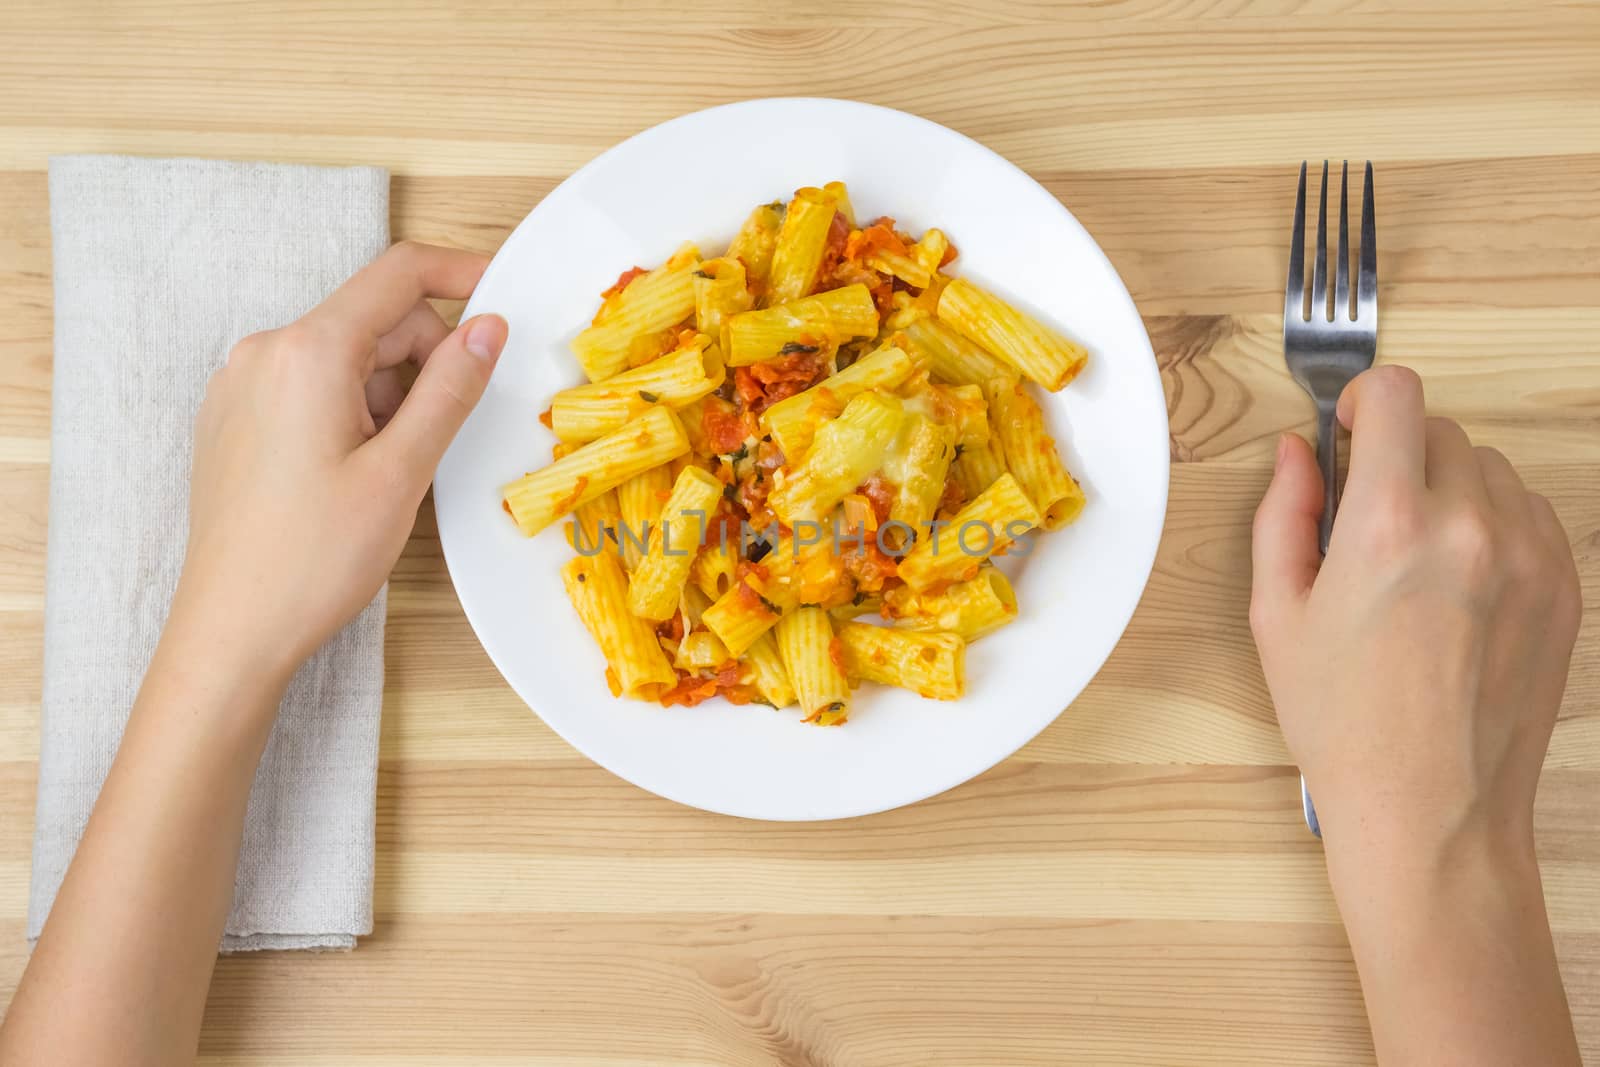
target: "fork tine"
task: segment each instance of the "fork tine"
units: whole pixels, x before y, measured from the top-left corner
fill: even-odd
[[[1284,309],[1285,327],[1292,319],[1305,319],[1305,300],[1304,262],[1305,242],[1305,209],[1307,165],[1303,161],[1300,171],[1295,210],[1293,220]]]
[[[1347,196],[1348,162],[1342,164],[1338,225],[1337,259],[1335,269],[1335,292],[1333,310],[1333,318],[1337,321],[1351,317],[1349,282],[1349,268],[1350,256],[1347,219]]]
[[[1326,159],[1323,165],[1317,229],[1316,252],[1314,264],[1310,304],[1311,318],[1327,320],[1328,315],[1327,232],[1328,165]]]
[[[1357,316],[1358,320],[1376,325],[1377,307],[1376,289],[1377,283],[1374,193],[1373,168],[1370,161],[1366,163],[1363,197]]]

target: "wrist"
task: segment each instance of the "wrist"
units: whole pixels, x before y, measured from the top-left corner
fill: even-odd
[[[1330,882],[1354,943],[1370,928],[1391,929],[1398,923],[1423,928],[1435,921],[1482,908],[1505,915],[1529,908],[1544,909],[1530,817],[1492,817],[1480,814],[1456,820],[1420,813],[1399,819],[1369,815],[1325,826],[1324,835]]]
[[[1361,767],[1330,768],[1322,765],[1306,770],[1306,780],[1317,802],[1318,816],[1331,870],[1341,866],[1374,865],[1418,874],[1459,869],[1471,862],[1493,859],[1502,866],[1534,869],[1533,781],[1511,774],[1485,775],[1467,768],[1451,773],[1450,765],[1411,760]]]
[[[265,719],[270,723],[299,661],[297,657],[255,633],[248,611],[223,610],[186,591],[181,581],[147,675],[147,685],[153,681],[171,691],[180,692],[198,704],[238,719]]]
[[[1328,840],[1328,870],[1362,985],[1379,1057],[1383,1062],[1579,1063],[1550,932],[1528,815],[1520,812],[1511,819],[1474,818],[1445,825],[1410,817],[1403,826],[1384,826],[1379,819]]]
[[[289,677],[280,669],[240,654],[229,637],[205,625],[205,620],[175,603],[130,713],[113,770],[148,781],[210,783],[206,788],[231,789],[242,783],[246,790],[269,737]]]
[[[178,583],[163,633],[162,643],[204,657],[207,662],[254,687],[284,687],[309,653],[298,648],[305,628],[288,629],[283,600],[262,575],[245,576],[207,563],[205,558],[197,564],[191,552]]]

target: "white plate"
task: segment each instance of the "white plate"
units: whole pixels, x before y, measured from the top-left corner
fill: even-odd
[[[538,204],[500,249],[465,313],[497,312],[510,322],[510,341],[485,395],[440,465],[434,491],[442,547],[464,611],[492,660],[517,693],[575,748],[619,776],[662,796],[706,810],[760,819],[813,820],[862,815],[917,801],[974,777],[1020,748],[1068,706],[1099,669],[1127,625],[1152,567],[1164,515],[1169,457],[1165,401],[1150,343],[1126,289],[1096,243],[1059,202],[1014,165],[959,133],[910,115],[858,102],[770,98],[690,114],[643,132],[591,161]],[[535,420],[555,391],[583,380],[567,343],[594,313],[599,295],[626,267],[658,265],[685,239],[719,252],[752,207],[834,179],[844,180],[860,216],[892,215],[907,232],[942,227],[961,252],[952,269],[1043,315],[1090,349],[1088,369],[1060,394],[1043,394],[1048,418],[1090,500],[1079,522],[1037,540],[1017,579],[1020,619],[969,649],[967,697],[947,704],[872,685],[857,691],[848,724],[834,729],[801,725],[797,712],[713,702],[689,709],[615,700],[603,679],[603,659],[565,598],[558,570],[571,553],[558,526],[525,540],[500,508],[501,485],[549,461],[553,436]]]

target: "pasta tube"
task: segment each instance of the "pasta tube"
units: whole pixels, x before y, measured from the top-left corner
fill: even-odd
[[[1015,380],[1018,376],[1017,370],[966,338],[946,324],[932,317],[920,316],[907,321],[902,329],[910,344],[926,359],[932,376],[935,380],[955,385],[976,385],[987,391],[996,380]]]
[[[989,418],[989,405],[983,390],[977,385],[934,385],[929,386],[934,399],[934,410],[936,415],[951,423],[955,429],[956,443],[964,448],[987,444],[992,436]]]
[[[754,676],[754,684],[765,700],[776,708],[783,708],[795,703],[796,695],[785,667],[775,639],[771,633],[762,633],[745,653],[744,662],[751,670]]]
[[[778,542],[766,556],[711,605],[702,615],[702,622],[722,640],[732,655],[741,656],[787,612],[798,605],[798,587],[793,578],[798,559],[793,539],[785,538]]]
[[[893,463],[884,465],[884,474],[896,488],[891,504],[889,518],[894,523],[903,523],[910,533],[898,526],[887,526],[882,533],[885,548],[898,551],[913,536],[921,533],[934,518],[938,503],[943,493],[950,464],[954,455],[953,428],[920,415],[908,417]]]
[[[708,631],[701,630],[685,633],[680,642],[673,664],[678,668],[691,671],[716,668],[730,661],[731,657],[719,639]]]
[[[683,613],[685,629],[692,630],[700,627],[704,610],[710,606],[711,599],[692,584],[685,585],[678,609]]]
[[[703,261],[693,273],[696,327],[700,333],[720,338],[723,322],[730,316],[753,308],[754,300],[746,282],[746,268],[740,260],[731,256]]]
[[[847,601],[855,594],[855,588],[845,564],[844,553],[855,550],[846,544],[846,538],[855,538],[856,534],[843,526],[847,512],[843,508],[813,530],[804,526],[796,532],[795,543],[797,552],[791,571],[791,585],[798,603],[819,606],[830,609]],[[870,535],[863,531],[859,537],[863,544],[870,543]],[[864,509],[870,515],[870,503]],[[875,521],[868,529],[876,529]]]
[[[938,422],[950,425],[954,432],[954,442],[964,449],[987,443],[991,432],[988,417],[988,403],[982,389],[975,385],[946,385],[931,383],[916,377],[904,389],[906,411],[923,414]]]
[[[996,389],[992,406],[994,429],[1008,468],[1043,517],[1041,525],[1046,530],[1058,529],[1074,520],[1083,509],[1085,502],[1084,492],[1063,465],[1055,440],[1048,433],[1040,407],[1019,381],[1008,389]]]
[[[732,656],[742,656],[757,639],[773,627],[786,609],[784,605],[769,599],[756,590],[748,581],[740,581],[708,608],[702,616],[704,624],[722,640]]]
[[[564,587],[579,617],[598,644],[608,664],[607,677],[614,694],[637,699],[652,700],[664,689],[678,680],[649,623],[632,615],[627,608],[627,580],[614,554],[602,553],[592,556],[576,556],[561,568]]]
[[[1042,517],[1010,473],[1003,475],[975,499],[970,502],[943,528],[936,527],[926,539],[919,538],[913,549],[898,563],[898,574],[911,589],[921,592],[942,584],[966,581],[976,577],[983,561],[1009,544],[1028,530],[1039,525]]]
[[[954,700],[962,696],[965,688],[965,641],[956,634],[941,632],[920,632],[876,626],[858,622],[848,622],[839,627],[839,639],[846,673],[851,677],[907,689],[929,699]]]
[[[950,474],[961,488],[964,499],[969,500],[975,499],[1006,472],[1005,460],[991,426],[990,438],[983,444],[963,446],[952,464]]]
[[[884,442],[894,440],[904,415],[898,397],[868,391],[853,398],[838,417],[820,426],[802,461],[776,473],[776,487],[769,496],[768,505],[781,522],[791,527],[802,521],[818,522],[829,515],[841,500],[881,465]]]
[[[851,229],[856,228],[856,220],[852,205],[849,199],[846,184],[841,181],[829,181],[823,187],[823,191],[834,199],[837,212]]]
[[[948,238],[942,231],[936,228],[931,228],[911,247],[911,256],[931,278],[939,269],[950,246]]]
[[[815,286],[828,235],[836,210],[836,199],[823,189],[804,188],[797,191],[788,207],[772,258],[765,304],[769,306],[782,304],[809,295]]]
[[[804,457],[820,422],[837,416],[854,396],[873,389],[897,387],[912,376],[914,368],[910,357],[899,347],[884,347],[866,356],[811,388],[780,401],[765,410],[760,417],[760,425],[773,439],[791,463]]]
[[[731,538],[716,541],[703,547],[694,559],[690,567],[689,580],[691,585],[711,600],[717,600],[730,589],[736,579],[737,557],[737,545]]]
[[[709,397],[702,397],[676,409],[691,444],[691,449],[694,454],[702,454],[707,451],[704,430],[704,413]]]
[[[635,569],[629,589],[628,607],[634,614],[646,619],[662,621],[671,617],[677,609],[691,565],[703,538],[708,517],[722,496],[723,484],[703,469],[690,466],[680,473],[662,510],[662,517],[650,534],[648,550]]]
[[[877,309],[865,284],[855,284],[786,303],[733,315],[725,319],[724,357],[731,366],[749,365],[782,354],[785,348],[833,346],[853,338],[874,336],[878,328]]]
[[[761,291],[768,281],[772,259],[784,218],[784,206],[781,201],[759,206],[749,215],[728,248],[726,256],[740,261],[745,270],[747,285],[754,291]]]
[[[963,279],[954,279],[943,291],[938,306],[938,317],[966,337],[1012,365],[1022,374],[1051,391],[1059,391],[1084,368],[1087,357],[1085,349],[990,293]]]
[[[679,408],[716,390],[724,381],[726,372],[718,349],[710,344],[712,338],[702,333],[672,353],[644,365],[598,382],[557,392],[551,403],[551,427],[562,442],[585,442],[610,433],[657,404]]]
[[[666,464],[640,473],[619,485],[616,491],[620,521],[617,535],[625,567],[631,574],[649,546],[650,532],[656,525],[672,489],[674,477]]]
[[[643,471],[666,462],[689,451],[689,443],[680,420],[668,409],[658,406],[614,432],[582,446],[561,459],[506,486],[503,499],[506,507],[524,534],[531,537],[561,517]]]
[[[582,555],[593,555],[600,551],[616,552],[620,513],[615,491],[608,491],[573,509],[571,522],[566,525],[565,534],[569,545]]]
[[[602,308],[593,325],[579,333],[570,345],[590,381],[601,381],[627,369],[634,340],[658,333],[686,320],[694,311],[693,272],[700,258],[692,246],[686,246],[660,268],[635,278]]]
[[[889,249],[880,249],[866,258],[866,265],[882,273],[891,275],[918,289],[927,287],[931,279],[931,272],[922,266],[920,262],[910,256],[901,254]]]
[[[785,668],[807,722],[823,725],[834,725],[844,722],[848,716],[849,683],[835,655],[834,636],[827,612],[815,606],[803,606],[785,615],[777,624],[776,641]]]
[[[1000,570],[994,567],[983,567],[974,579],[954,584],[940,592],[917,593],[908,586],[897,586],[883,595],[881,613],[898,627],[921,631],[944,631],[956,634],[971,642],[1017,618],[1017,602],[1010,582]]]

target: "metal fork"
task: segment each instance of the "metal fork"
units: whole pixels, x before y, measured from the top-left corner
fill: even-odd
[[[1338,241],[1331,299],[1328,285],[1327,240],[1328,161],[1323,164],[1312,281],[1308,292],[1304,275],[1305,244],[1306,164],[1302,162],[1293,224],[1285,296],[1283,330],[1285,358],[1290,373],[1312,398],[1317,410],[1317,451],[1324,484],[1324,505],[1319,528],[1320,549],[1326,553],[1338,503],[1336,404],[1340,394],[1354,377],[1371,366],[1375,359],[1378,327],[1376,251],[1372,164],[1365,167],[1356,301],[1352,309],[1350,295],[1348,224],[1348,162],[1342,167],[1339,202]],[[1303,810],[1307,827],[1320,838],[1320,828],[1312,800],[1301,777]]]

